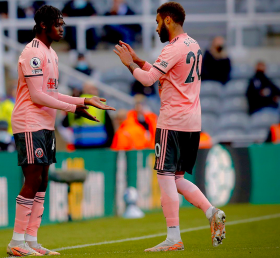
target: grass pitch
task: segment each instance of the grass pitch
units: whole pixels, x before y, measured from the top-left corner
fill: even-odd
[[[159,243],[165,239],[165,235],[159,236],[150,236],[166,232],[165,220],[161,211],[148,214],[143,219],[127,220],[120,218],[106,218],[87,221],[60,224],[44,226],[40,229],[38,239],[46,247],[52,249],[60,249],[64,247],[71,247],[60,251],[62,258],[72,257],[74,258],[99,256],[104,257],[188,257],[194,258],[201,257],[211,258],[212,257],[247,257],[280,257],[280,205],[230,205],[223,208],[227,216],[226,232],[227,230],[226,238],[221,246],[214,248],[211,243],[210,231],[207,220],[202,212],[195,208],[184,208],[180,210],[180,229],[186,231],[181,235],[185,246],[185,251],[150,253],[144,253],[143,250]],[[0,230],[0,257],[6,257],[6,247],[12,235],[12,230]],[[72,248],[76,245],[95,244],[80,248]]]

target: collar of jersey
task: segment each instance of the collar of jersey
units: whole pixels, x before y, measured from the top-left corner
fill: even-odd
[[[187,33],[184,33],[180,34],[173,38],[170,42],[170,45],[172,43],[178,38],[184,35],[187,35]]]
[[[42,41],[37,38],[34,38],[34,39],[39,41],[46,49],[51,50],[51,45],[49,49]]]

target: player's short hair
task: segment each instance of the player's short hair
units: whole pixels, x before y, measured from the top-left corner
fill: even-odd
[[[57,22],[58,19],[63,19],[62,12],[58,9],[52,6],[48,5],[45,5],[40,8],[39,8],[35,14],[34,19],[36,24],[35,25],[33,29],[33,31],[36,35],[38,33],[39,35],[42,31],[42,29],[40,25],[42,21],[45,24],[47,29],[50,29],[53,24]]]
[[[182,27],[184,22],[186,14],[184,9],[181,4],[180,4],[176,2],[167,2],[162,5],[157,9],[157,13],[161,15],[162,19],[164,19],[168,16],[170,16],[173,20],[174,22],[180,24]]]

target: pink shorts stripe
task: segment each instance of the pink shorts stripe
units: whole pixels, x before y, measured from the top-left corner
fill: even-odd
[[[31,147],[30,145],[31,151],[31,164],[34,164],[34,158],[33,143],[32,132],[30,132],[30,143]]]
[[[164,154],[166,150],[166,138],[165,133],[166,135],[166,130],[164,129],[162,129],[162,133],[161,148],[161,154],[159,170],[163,169],[164,163]]]
[[[29,165],[30,163],[30,156],[29,153],[30,155],[29,150],[28,138],[28,134],[26,131],[25,134],[25,140],[26,146],[27,160]]]
[[[158,159],[157,169],[159,169],[161,164],[162,154],[161,156],[163,147],[162,143],[163,139],[163,130],[161,130],[160,143],[160,157]]]
[[[162,154],[163,158],[162,161],[163,159],[162,165],[160,169],[163,170],[164,166],[165,157],[166,157],[167,142],[168,134],[168,130],[165,130],[164,133],[164,147],[163,156]]]

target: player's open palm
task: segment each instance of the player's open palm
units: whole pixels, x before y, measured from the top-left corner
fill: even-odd
[[[122,47],[123,45],[126,46],[130,54],[133,59],[134,62],[138,60],[139,59],[132,47],[128,44],[120,40],[119,43]]]
[[[92,115],[87,112],[88,107],[84,105],[77,105],[76,108],[75,114],[77,114],[79,116],[84,117],[88,119],[93,121],[100,122],[97,118],[92,116]]]
[[[99,109],[107,110],[111,110],[115,111],[116,109],[103,103],[104,102],[106,102],[106,99],[95,96],[91,97],[93,98],[86,98],[84,102],[85,105],[89,105],[95,107]]]

